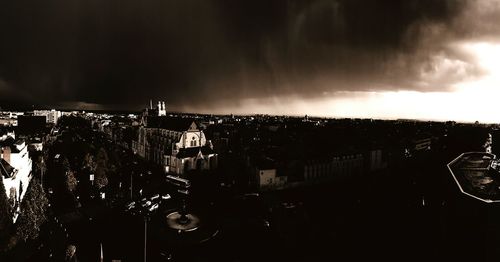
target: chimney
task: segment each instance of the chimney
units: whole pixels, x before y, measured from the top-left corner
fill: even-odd
[[[6,162],[10,164],[11,150],[12,149],[8,146],[5,147],[1,149],[3,149],[2,152],[2,157]]]

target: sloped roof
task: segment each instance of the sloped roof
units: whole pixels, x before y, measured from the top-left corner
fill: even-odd
[[[196,157],[200,151],[200,147],[192,147],[190,148],[181,148],[176,156],[177,158],[181,159],[183,158]],[[202,147],[201,146],[201,151],[203,155],[213,154],[214,152],[210,147],[206,146]]]
[[[191,125],[194,121],[194,119],[190,118],[168,117],[164,116],[148,116],[147,119],[147,127],[154,128],[161,128],[169,130],[181,132],[183,131],[187,131],[190,127]]]
[[[0,162],[0,173],[6,178],[10,178],[12,176],[14,169],[8,162],[3,159],[1,159]]]
[[[0,141],[0,147],[8,146],[12,146],[15,142],[15,139],[13,137],[9,136],[4,140]]]

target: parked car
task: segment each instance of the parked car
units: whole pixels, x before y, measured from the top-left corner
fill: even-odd
[[[148,209],[150,212],[155,210],[160,206],[158,205],[160,204],[156,203],[153,205]]]
[[[159,199],[160,195],[158,194],[155,195],[150,198],[151,201]]]
[[[172,199],[170,198],[172,197],[168,194],[164,194],[166,195],[162,195],[161,199],[164,200]]]

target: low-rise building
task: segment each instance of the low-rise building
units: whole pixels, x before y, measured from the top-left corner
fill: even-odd
[[[262,190],[271,189],[282,189],[287,185],[288,177],[283,175],[279,176],[277,173],[277,169],[273,160],[271,159],[264,159],[257,164],[255,170],[257,181],[258,188]]]

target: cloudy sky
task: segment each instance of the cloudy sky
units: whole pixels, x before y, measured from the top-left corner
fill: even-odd
[[[56,107],[139,109],[147,105],[149,99],[166,101],[168,110],[191,112],[248,114],[257,113],[345,117],[398,118],[494,122],[500,122],[500,81],[500,1],[372,0],[271,0],[236,1],[232,0],[76,0],[14,1],[0,0],[0,102],[10,104],[19,102]]]

